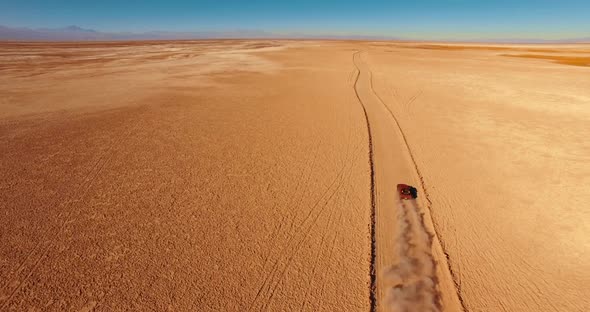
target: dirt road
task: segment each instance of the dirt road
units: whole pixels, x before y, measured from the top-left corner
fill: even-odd
[[[414,185],[420,185],[421,176],[396,117],[374,91],[372,71],[363,60],[365,53],[357,52],[352,55],[359,74],[355,86],[359,99],[366,111],[368,123],[371,130],[371,140],[373,171],[372,187],[374,212],[374,230],[373,243],[375,250],[374,274],[376,295],[376,306],[383,311],[439,311],[443,305],[447,311],[459,311],[461,307],[444,257],[440,255],[440,249],[438,245],[438,272],[435,268],[436,261],[432,254],[432,245],[430,236],[434,235],[434,229],[426,229],[424,222],[418,222],[418,214],[428,212],[420,210],[415,203],[408,209],[403,203],[400,207],[399,197],[396,191],[396,184],[408,183]],[[425,265],[432,266],[428,270]]]

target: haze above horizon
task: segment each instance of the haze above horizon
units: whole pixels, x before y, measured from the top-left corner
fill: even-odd
[[[99,2],[90,2],[63,0],[59,1],[13,1],[3,0],[0,6],[0,24],[11,26],[37,28],[54,28],[73,25],[110,32],[183,31],[221,31],[242,29],[268,31],[280,34],[294,33],[344,35],[394,36],[416,39],[467,39],[520,38],[563,39],[590,36],[590,2],[579,0],[552,1],[546,0],[524,0],[520,1],[432,0],[402,1],[371,0],[362,2],[346,0],[339,1],[329,0],[319,2],[310,0],[283,2],[263,0],[245,2],[237,0],[221,1],[204,0],[199,1],[181,0],[159,1],[121,1],[107,0]]]

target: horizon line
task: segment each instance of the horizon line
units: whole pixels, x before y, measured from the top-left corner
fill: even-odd
[[[61,42],[84,41],[170,41],[244,39],[291,40],[350,40],[361,41],[366,40],[412,42],[484,43],[510,44],[559,43],[590,43],[590,37],[569,37],[548,39],[535,37],[507,38],[498,37],[494,38],[438,38],[432,37],[426,38],[386,35],[350,33],[346,34],[326,33],[311,34],[304,31],[292,31],[286,32],[244,28],[209,30],[193,30],[173,31],[167,30],[131,31],[105,31],[81,27],[77,25],[70,25],[58,28],[35,28],[23,26],[9,26],[0,24],[0,42],[27,42]],[[17,34],[8,35],[1,32],[2,29],[10,31],[30,31],[30,33],[20,34],[21,38]],[[46,35],[46,38],[34,38],[35,35],[39,36]]]

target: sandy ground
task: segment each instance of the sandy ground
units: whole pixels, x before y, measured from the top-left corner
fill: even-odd
[[[493,46],[379,42],[264,41],[167,42],[58,44],[0,43],[0,282],[0,310],[81,311],[144,310],[191,311],[587,311],[590,286],[590,188],[590,127],[590,45]],[[411,183],[420,189],[418,201],[400,201],[394,189],[397,183]]]

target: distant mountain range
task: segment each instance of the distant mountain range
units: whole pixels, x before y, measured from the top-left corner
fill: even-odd
[[[274,36],[270,33],[262,31],[239,30],[235,31],[203,32],[175,32],[157,31],[141,33],[125,32],[102,32],[90,29],[85,29],[78,26],[70,26],[62,28],[50,29],[46,29],[14,28],[0,25],[0,40],[9,41],[99,41],[122,40],[170,40],[193,39],[206,39],[245,38],[270,38]]]
[[[257,30],[213,31],[189,32],[179,32],[155,31],[139,33],[127,32],[102,32],[90,29],[85,29],[74,25],[61,28],[56,28],[52,29],[44,28],[37,29],[8,27],[0,25],[0,41],[112,41],[135,40],[163,40],[218,39],[320,39],[377,40],[411,40],[392,36],[348,35],[314,35],[294,33],[286,34],[280,34]],[[586,38],[555,40],[527,39],[467,40],[471,42],[523,43],[567,43],[590,42],[590,37]],[[453,41],[451,40],[439,40],[442,41]]]

